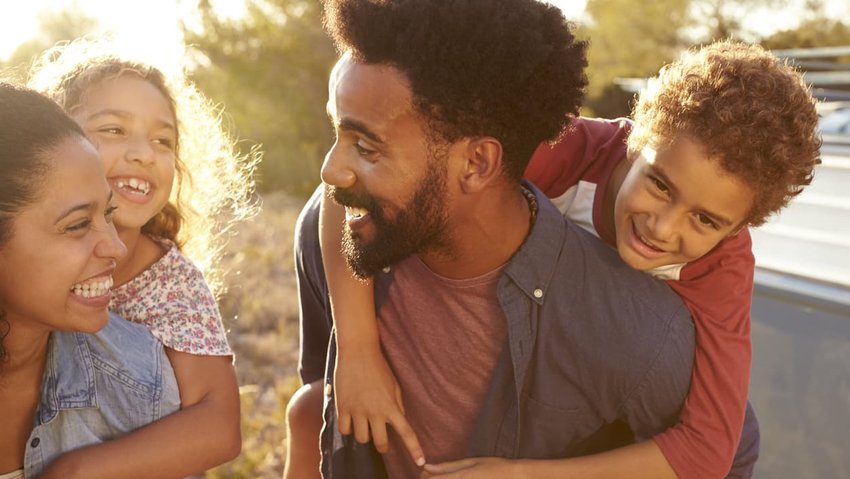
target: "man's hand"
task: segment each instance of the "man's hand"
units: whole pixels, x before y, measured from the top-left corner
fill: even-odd
[[[378,345],[349,347],[347,352],[340,347],[335,370],[335,397],[340,434],[348,435],[353,432],[358,443],[365,443],[369,441],[371,432],[372,441],[379,452],[384,453],[388,451],[387,424],[391,425],[400,437],[414,462],[420,466],[425,464],[424,454],[414,431],[406,419],[401,394],[401,390]]]
[[[427,464],[424,469],[419,479],[428,479],[432,478],[447,479],[518,479],[523,477],[519,467],[520,462],[494,457],[486,457],[482,458],[470,458],[433,465]]]

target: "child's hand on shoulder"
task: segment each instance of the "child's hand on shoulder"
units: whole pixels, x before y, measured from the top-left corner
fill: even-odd
[[[354,434],[356,440],[360,443],[366,443],[371,438],[377,450],[383,454],[388,451],[387,425],[392,426],[400,437],[414,462],[421,466],[425,464],[424,454],[416,435],[405,416],[400,388],[378,345],[351,347],[347,350],[340,348],[335,369],[335,397],[340,433],[344,435]]]

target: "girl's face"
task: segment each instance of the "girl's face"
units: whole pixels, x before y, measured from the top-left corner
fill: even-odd
[[[12,226],[12,235],[6,243],[0,246],[0,307],[10,323],[50,330],[65,330],[91,332],[101,329],[106,323],[112,276],[117,260],[127,252],[110,220],[113,208],[110,200],[112,193],[105,179],[103,166],[93,146],[83,138],[72,135],[47,154],[49,171],[37,185],[37,199],[17,214]]]
[[[115,216],[115,224],[120,229],[139,229],[167,205],[175,175],[176,120],[167,99],[153,84],[132,74],[126,74],[115,78],[105,80],[90,88],[83,97],[83,103],[72,111],[72,116],[82,127],[96,146],[104,162],[108,182],[115,194],[115,200],[118,207]]]
[[[635,269],[648,270],[662,266],[690,262],[706,254],[726,237],[737,232],[745,222],[753,203],[753,190],[742,181],[724,171],[716,160],[708,157],[701,144],[682,138],[669,148],[658,152],[646,147],[634,161],[617,194],[614,211],[617,249],[622,259]]]

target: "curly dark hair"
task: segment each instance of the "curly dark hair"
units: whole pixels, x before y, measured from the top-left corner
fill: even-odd
[[[534,0],[324,0],[326,28],[340,52],[351,52],[354,61],[392,66],[404,74],[409,82],[416,110],[426,119],[432,134],[443,141],[452,142],[464,137],[489,136],[496,138],[502,144],[505,173],[514,180],[519,180],[533,151],[539,143],[556,139],[579,109],[587,82],[584,70],[586,63],[586,43],[575,38],[572,27],[557,7]]]
[[[759,46],[724,40],[687,52],[677,61],[663,68],[640,95],[634,111],[635,125],[629,139],[629,150],[638,151],[648,144],[659,149],[668,146],[683,135],[701,144],[711,158],[716,158],[722,168],[751,187],[754,193],[754,203],[746,221],[751,226],[762,225],[772,213],[781,209],[812,180],[814,167],[819,164],[821,140],[817,130],[818,118],[816,103],[809,89],[797,71]]]
[[[21,210],[36,200],[42,189],[42,179],[51,170],[50,152],[69,137],[77,136],[84,139],[85,135],[79,126],[63,112],[59,105],[34,91],[15,85],[0,81],[0,248],[13,236],[15,219]],[[0,309],[0,366],[8,356],[1,342],[9,332],[9,325]]]

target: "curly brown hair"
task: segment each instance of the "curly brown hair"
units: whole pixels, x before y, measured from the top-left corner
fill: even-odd
[[[142,233],[172,241],[201,268],[213,292],[219,295],[223,292],[223,273],[217,263],[232,228],[237,222],[252,216],[258,207],[254,194],[253,172],[261,157],[257,149],[244,156],[237,152],[236,141],[223,126],[221,110],[202,94],[180,71],[168,74],[144,60],[137,59],[108,38],[85,38],[59,44],[45,52],[32,67],[29,85],[54,100],[69,113],[84,102],[89,91],[103,81],[127,75],[136,76],[149,82],[165,97],[178,124],[178,136],[175,148],[175,180],[170,199],[163,209],[142,227]]]
[[[463,137],[490,136],[499,140],[503,149],[505,174],[510,178],[519,181],[536,146],[541,142],[554,140],[578,112],[587,82],[584,70],[586,63],[586,43],[577,39],[572,25],[557,7],[535,0],[474,0],[452,1],[417,0],[324,0],[326,28],[340,52],[350,52],[357,62],[389,65],[404,73],[410,84],[416,109],[426,120],[437,138],[450,143]]]
[[[634,110],[635,125],[628,141],[630,152],[636,152],[649,145],[657,149],[667,147],[683,136],[701,144],[726,172],[743,181],[754,190],[754,203],[745,222],[752,227],[763,224],[770,215],[781,209],[812,180],[814,167],[819,164],[821,140],[817,131],[818,117],[816,105],[809,88],[796,70],[759,46],[724,40],[687,52],[678,60],[664,67],[640,95]]]

